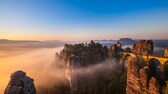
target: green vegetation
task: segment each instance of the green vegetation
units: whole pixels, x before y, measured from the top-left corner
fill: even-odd
[[[126,90],[126,73],[122,71],[120,65],[115,62],[111,59],[110,58],[111,62],[109,63],[115,63],[115,67],[113,67],[105,69],[99,69],[93,72],[87,72],[83,71],[83,72],[79,74],[75,74],[76,77],[75,80],[77,88],[74,94],[125,94]],[[99,43],[95,43],[94,41],[89,42],[91,43],[87,43],[85,44],[83,43],[71,45],[72,44],[65,44],[64,49],[61,51],[60,56],[62,58],[67,62],[68,61],[70,61],[71,66],[78,66],[78,68],[90,66],[95,65],[101,63],[105,63],[102,61],[104,61],[111,56],[114,51],[110,50],[111,48],[108,49],[107,46],[103,46]],[[109,53],[110,51],[111,55]],[[107,65],[108,67],[108,64]]]
[[[126,90],[126,73],[122,73],[120,68],[119,67],[115,67],[115,68],[103,70],[99,70],[93,73],[86,73],[85,75],[79,74],[77,76],[77,89],[75,93],[72,93],[73,94],[125,94]],[[38,94],[71,94],[71,88],[70,87],[66,79],[65,82],[59,82],[61,83],[56,82],[56,84],[50,87],[46,87],[50,85],[46,85],[45,87],[36,87],[41,91],[37,91]]]
[[[87,74],[87,76],[85,75],[79,75],[78,80],[78,84],[77,82],[78,87],[78,91],[77,91],[78,93],[76,94],[125,94],[126,90],[126,73],[122,73],[120,68],[118,67],[113,68],[115,69],[111,69],[98,71],[95,73],[91,75]]]
[[[78,73],[74,73],[72,79],[73,80],[74,78],[75,82],[75,85],[73,81],[72,83],[76,89],[74,92],[70,86],[67,79],[66,78],[64,82],[60,82],[59,85],[57,81],[56,83],[57,84],[50,87],[38,87],[41,89],[37,89],[41,91],[36,91],[40,94],[87,94],[125,94],[126,92],[126,72],[123,72],[120,65],[113,61],[113,58],[109,58],[108,54],[109,54],[110,51],[113,52],[106,47],[108,46],[104,46],[104,48],[100,43],[96,43],[93,41],[90,42],[85,44],[83,43],[71,45],[72,44],[65,44],[64,48],[60,53],[59,57],[65,60],[65,62],[69,62],[70,60],[70,65],[72,66],[76,66],[73,70],[83,68],[83,70]],[[98,64],[103,65],[105,66],[102,66],[97,69],[97,67],[96,65],[100,65]],[[107,59],[109,60],[107,64],[107,62],[103,62]],[[93,69],[94,65],[96,66],[96,68]],[[91,71],[88,71],[88,67],[89,69]]]
[[[105,60],[108,56],[108,50],[107,46],[105,46],[103,47],[100,43],[96,43],[93,41],[89,42],[91,43],[85,44],[83,43],[72,45],[65,44],[64,48],[61,53],[61,55],[60,53],[61,57],[65,58],[63,59],[67,61],[68,60],[72,63],[74,64],[72,65],[77,65],[79,64],[81,66],[86,66],[96,64],[101,62]]]
[[[125,48],[124,52],[130,53],[131,51],[132,53],[131,48],[127,47],[128,48]]]
[[[137,55],[136,58],[136,62],[135,63],[138,67],[140,69],[146,66],[147,64],[147,63],[143,58],[143,57]]]
[[[113,56],[114,50],[114,45],[110,46],[110,47],[108,51],[108,56],[111,57]]]

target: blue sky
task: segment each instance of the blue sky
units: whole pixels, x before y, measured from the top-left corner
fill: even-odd
[[[37,40],[80,40],[103,39],[117,39],[123,37],[128,37],[136,39],[167,39],[168,33],[168,0],[54,0],[0,0],[0,38],[11,39]]]

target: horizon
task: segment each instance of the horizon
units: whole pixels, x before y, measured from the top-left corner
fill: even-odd
[[[31,41],[29,42],[33,41],[31,42],[35,41],[40,42],[45,42],[51,41],[55,42],[53,41],[62,42],[81,42],[90,41],[93,39],[89,40],[53,40],[55,39],[51,40],[35,40],[23,39],[25,40],[19,39],[0,39],[0,41],[5,41],[3,40],[8,41],[24,41],[22,42],[26,41],[24,42]],[[119,41],[121,39],[127,38],[125,37],[122,38],[114,39],[95,39],[92,41]],[[159,41],[160,40],[160,41],[164,40],[168,40],[168,37],[167,39],[143,39],[145,38],[139,39],[141,38],[138,39],[128,38],[135,41],[136,40],[148,40]]]
[[[76,0],[70,1],[66,0],[64,1],[60,0],[54,1],[49,1],[43,0],[39,1],[17,0],[2,0],[0,3],[0,19],[0,33],[1,31],[0,37],[1,39],[18,40],[29,40],[48,41],[52,40],[69,41],[75,41],[98,40],[109,39],[116,40],[122,38],[142,39],[146,39],[167,40],[168,30],[168,0],[153,1],[151,0],[147,1],[143,0],[139,1],[123,1],[125,0],[117,1],[109,1],[103,2],[99,0],[98,1],[92,0],[94,1],[80,1]]]

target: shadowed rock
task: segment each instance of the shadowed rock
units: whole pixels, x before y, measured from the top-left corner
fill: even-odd
[[[11,74],[9,83],[8,84],[5,90],[4,94],[36,94],[36,90],[33,82],[34,80],[31,78],[27,76],[26,77],[26,73],[20,70],[18,71],[17,71]]]
[[[121,47],[121,43],[118,41],[116,44],[112,45],[111,46],[108,51],[108,55],[109,57],[113,57],[117,59],[119,61],[121,57],[120,51],[121,53],[123,50]]]

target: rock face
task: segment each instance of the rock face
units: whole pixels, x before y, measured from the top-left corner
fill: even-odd
[[[17,71],[12,74],[11,74],[9,83],[8,84],[5,90],[4,94],[36,94],[36,90],[33,82],[34,80],[31,78],[27,76],[26,77],[26,73],[20,70],[18,71]]]
[[[119,41],[115,44],[114,51],[116,52],[120,52],[121,50],[121,43]]]
[[[112,47],[109,48],[109,57],[116,57],[114,58],[120,57],[120,52],[122,51],[121,44],[119,41],[115,44],[110,46]]]
[[[150,77],[150,71],[151,71],[149,67],[147,66],[146,66],[141,69],[140,68],[136,63],[135,57],[133,60],[129,60],[129,62],[127,59],[126,63],[128,64],[127,67],[127,79],[126,94],[159,94],[159,86],[157,80],[156,82],[156,77]]]
[[[151,40],[141,40],[137,42],[133,45],[133,51],[132,52],[137,54],[148,55],[152,55],[153,54],[153,50],[154,46],[153,45],[153,41]]]
[[[140,80],[141,86],[141,90],[143,93],[144,94],[159,94],[159,85],[155,77],[150,77],[150,69],[147,67],[145,67],[141,69],[139,75],[140,73]]]
[[[140,94],[141,92],[140,81],[138,73],[139,68],[138,70],[138,66],[135,65],[134,62],[130,61],[126,61],[127,65],[128,63],[127,68],[127,83],[126,90],[126,94]]]
[[[164,56],[167,57],[168,57],[168,47],[166,50],[165,48]]]

